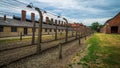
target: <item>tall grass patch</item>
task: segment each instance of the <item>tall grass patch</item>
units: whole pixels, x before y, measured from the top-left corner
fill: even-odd
[[[82,68],[120,68],[120,43],[117,42],[120,41],[120,35],[112,34],[96,34],[86,42],[88,43],[86,44],[90,44],[89,48],[88,46],[88,51],[87,55],[82,58],[78,64],[80,64],[84,67]]]

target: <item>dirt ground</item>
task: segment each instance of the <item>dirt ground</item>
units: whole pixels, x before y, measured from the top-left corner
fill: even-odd
[[[26,58],[10,64],[2,68],[68,68],[69,66],[69,64],[72,59],[78,51],[84,48],[85,44],[84,43],[85,39],[82,39],[81,41],[81,45],[78,44],[78,40],[65,44],[62,46],[62,59],[60,59],[58,58],[59,48],[58,47],[51,50],[49,50],[38,55],[36,55]]]

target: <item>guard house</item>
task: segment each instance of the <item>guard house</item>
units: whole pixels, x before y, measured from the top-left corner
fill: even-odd
[[[120,11],[117,15],[110,19],[106,21],[106,22],[101,30],[101,32],[108,34],[109,34],[113,33],[120,34]]]

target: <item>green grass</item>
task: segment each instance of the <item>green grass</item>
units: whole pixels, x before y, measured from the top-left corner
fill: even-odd
[[[8,39],[0,40],[1,45],[2,44],[14,42],[19,42],[20,40],[20,38],[15,38],[13,39]],[[22,41],[30,41],[32,39],[29,37],[27,38],[23,38]]]
[[[0,44],[4,45],[5,44],[17,42],[21,42],[19,37],[17,38],[11,38],[5,39],[1,40],[3,39],[0,40]],[[42,38],[42,40],[54,40],[55,36],[56,35],[46,35],[48,36],[43,35]],[[26,42],[24,41],[31,41],[32,40],[32,36],[27,36],[29,37],[24,37],[23,36],[22,41]],[[65,34],[58,34],[58,38],[65,38]],[[37,35],[35,38],[35,41],[37,41]],[[67,35],[72,36],[70,34]]]
[[[91,45],[88,47],[88,54],[81,59],[80,62],[76,63],[79,65],[80,63],[83,67],[84,68],[120,68],[120,43],[117,42],[120,41],[120,35],[112,34],[96,34],[86,42]]]

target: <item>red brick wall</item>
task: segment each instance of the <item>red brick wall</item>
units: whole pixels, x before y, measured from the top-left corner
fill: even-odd
[[[4,15],[4,21],[6,21],[6,15]]]
[[[48,24],[49,17],[46,17],[46,23]]]
[[[31,21],[34,22],[35,20],[35,14],[33,13],[31,13]]]
[[[108,33],[107,34],[111,33],[111,27],[114,26],[118,26],[118,32],[120,35],[120,13],[118,14],[110,20],[109,20],[105,26],[103,27],[101,31],[104,33]]]
[[[21,18],[22,16],[21,20],[23,21],[26,21],[26,11],[24,10],[20,11],[22,12],[21,15],[22,13]]]

